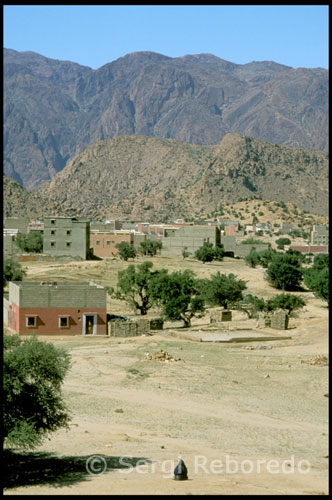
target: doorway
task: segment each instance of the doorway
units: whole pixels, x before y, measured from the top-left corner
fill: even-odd
[[[89,335],[93,334],[93,335],[97,334],[97,314],[83,314],[83,322],[82,329],[83,327],[82,334],[85,335]]]

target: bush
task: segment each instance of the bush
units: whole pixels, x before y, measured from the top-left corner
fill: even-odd
[[[204,263],[214,261],[212,260],[217,260],[221,261],[223,259],[224,255],[225,254],[223,244],[219,247],[214,247],[212,243],[204,241],[204,244],[197,251],[196,249],[195,256],[196,258]]]
[[[52,344],[40,341],[35,337],[23,340],[17,335],[4,335],[3,383],[3,435],[5,444],[10,447],[18,447],[32,449],[38,446],[51,433],[62,427],[67,427],[70,420],[69,414],[61,396],[61,385],[70,366],[70,357],[64,350],[57,348]]]
[[[137,256],[137,252],[135,248],[131,246],[126,242],[122,241],[114,246],[119,250],[119,255],[122,260],[128,261],[129,258],[133,258],[133,259]]]
[[[314,268],[309,269],[304,272],[304,282],[307,287],[311,290],[320,298],[324,300],[329,303],[329,267],[325,267],[319,270]]]
[[[228,275],[218,272],[214,275],[212,275],[210,279],[201,281],[201,288],[203,297],[208,304],[212,306],[221,306],[227,309],[229,304],[236,302],[242,299],[242,293],[245,288],[246,290],[246,282],[242,280],[237,280],[235,275],[231,273]]]
[[[31,231],[26,235],[19,233],[15,240],[16,245],[23,251],[29,253],[42,253],[43,249],[43,239],[42,235],[38,232]]]
[[[12,259],[5,259],[4,261],[3,278],[3,286],[6,286],[7,282],[12,281],[22,281],[24,276],[26,275],[26,273],[22,268],[21,264],[18,262]]]
[[[140,251],[142,255],[149,256],[155,256],[158,250],[162,249],[162,242],[159,240],[154,240],[156,241],[151,240],[147,240],[140,243]]]
[[[266,272],[266,278],[275,288],[289,291],[298,289],[303,276],[301,265],[297,256],[296,255],[285,253],[287,254],[277,254],[274,256],[272,261],[269,265]]]
[[[283,250],[285,245],[289,245],[291,244],[291,240],[288,238],[280,238],[276,240],[277,248]]]

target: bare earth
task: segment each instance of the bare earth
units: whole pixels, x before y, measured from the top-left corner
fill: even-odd
[[[259,342],[264,348],[249,349],[258,345],[257,341],[227,344],[195,342],[180,336],[191,333],[175,324],[166,324],[165,330],[137,338],[73,337],[42,337],[70,351],[72,358],[72,366],[63,386],[63,395],[72,416],[70,429],[57,431],[35,453],[18,454],[16,473],[11,475],[5,494],[47,495],[216,494],[303,494],[328,494],[328,396],[328,366],[309,365],[305,363],[317,354],[328,356],[328,307],[309,292],[302,292],[308,305],[291,320],[288,331],[263,330],[276,336],[276,340]],[[115,260],[55,265],[51,263],[26,263],[29,279],[43,279],[48,276],[75,279],[95,279],[97,283],[115,285],[116,272],[129,264]],[[265,282],[262,269],[250,269],[242,261],[226,260],[218,264],[204,265],[193,261],[175,262],[170,259],[152,258],[155,267],[192,268],[200,277],[217,271],[234,274],[248,281],[248,290],[266,297],[279,293]],[[246,320],[244,313],[233,312],[232,328],[241,327],[255,330],[256,320]],[[188,469],[188,481],[173,481],[173,470],[181,456]],[[166,362],[147,358],[163,348],[177,360]],[[208,330],[209,314],[193,322],[192,331]],[[131,313],[124,304],[109,299],[109,311]],[[279,340],[277,335],[293,337],[288,340]]]

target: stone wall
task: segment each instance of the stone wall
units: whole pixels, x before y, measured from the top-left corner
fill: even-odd
[[[281,330],[285,330],[288,328],[289,318],[288,314],[284,310],[279,310],[272,313],[270,312],[260,312],[258,315],[257,327],[260,328],[268,327]]]
[[[281,311],[275,311],[271,318],[271,328],[285,330],[288,328],[289,318],[288,314],[284,311],[280,310]]]
[[[215,323],[226,321],[232,321],[232,311],[225,310],[221,309],[222,310],[216,310],[211,312],[210,315],[210,324]]]
[[[108,335],[116,337],[132,337],[139,336],[145,334],[150,334],[150,320],[143,318],[138,320],[126,321],[110,321],[108,327]]]

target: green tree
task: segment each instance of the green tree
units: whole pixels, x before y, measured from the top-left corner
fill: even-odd
[[[7,282],[10,281],[22,281],[24,276],[26,275],[26,273],[22,268],[21,264],[18,262],[12,259],[5,259],[4,261],[3,276],[3,286],[6,286]]]
[[[200,284],[202,284],[202,294],[206,302],[207,303],[212,306],[221,306],[227,309],[229,305],[243,299],[242,293],[247,287],[245,281],[237,279],[235,275],[231,273],[229,275],[221,274],[219,271],[214,275]]]
[[[268,302],[271,306],[271,310],[280,309],[285,310],[290,316],[293,311],[304,307],[306,304],[305,300],[299,296],[287,293],[282,293],[268,300]]]
[[[285,245],[289,245],[291,244],[291,240],[288,238],[280,238],[276,240],[277,248],[283,250]]]
[[[149,256],[155,256],[158,250],[162,249],[162,242],[159,240],[146,240],[140,243],[140,251],[142,255]]]
[[[259,253],[256,251],[255,247],[252,247],[250,250],[249,254],[245,257],[245,262],[250,266],[248,267],[255,268],[260,262]]]
[[[327,267],[328,269],[329,267],[329,255],[327,254],[319,254],[314,257],[313,267],[315,270],[319,270],[319,271]]]
[[[297,256],[291,253],[279,254],[279,253],[274,256],[272,261],[269,265],[266,272],[266,278],[270,283],[273,286],[278,289],[289,291],[295,290],[299,288],[303,275],[301,264]]]
[[[148,310],[154,305],[155,300],[152,294],[151,281],[154,276],[163,271],[150,271],[154,264],[150,261],[146,261],[136,267],[134,264],[129,265],[127,269],[118,272],[118,276],[117,289],[109,288],[108,294],[120,300],[125,300],[134,311],[140,311],[140,315],[146,315]]]
[[[204,242],[204,243],[199,249],[195,251],[195,256],[198,260],[203,262],[204,263],[213,261],[215,253],[214,248],[212,243],[205,241]]]
[[[273,258],[277,255],[279,254],[275,249],[269,248],[261,252],[258,252],[259,262],[262,267],[267,268],[270,262],[272,262]]]
[[[198,260],[204,262],[202,263],[210,262],[214,260],[218,260],[220,261],[222,260],[225,253],[223,245],[218,246],[214,247],[212,243],[207,241],[204,241],[203,245],[195,252],[195,256]]]
[[[127,261],[128,261],[129,258],[133,258],[134,260],[137,255],[137,252],[135,248],[130,245],[126,242],[123,241],[119,243],[114,246],[119,250],[119,255],[120,259]]]
[[[304,275],[304,284],[311,290],[320,298],[324,300],[329,304],[329,267],[325,267],[319,270],[313,268],[305,270]]]
[[[15,240],[16,245],[24,252],[33,253],[42,253],[43,249],[43,239],[42,235],[38,232],[33,231],[25,235],[21,233],[18,234]]]
[[[28,449],[32,449],[40,445],[49,434],[63,427],[68,427],[70,416],[61,396],[61,386],[70,366],[70,356],[64,350],[57,348],[52,344],[39,340],[34,336],[28,339],[23,340],[17,335],[4,335],[3,381],[3,430],[4,444],[9,447],[18,447]]]
[[[189,327],[191,324],[192,317],[199,316],[204,312],[204,301],[199,290],[198,282],[193,271],[189,270],[179,271],[169,274],[163,269],[163,273],[159,274],[154,280],[153,286],[155,299],[162,308],[162,312],[165,318],[171,320],[183,320],[185,327]]]

